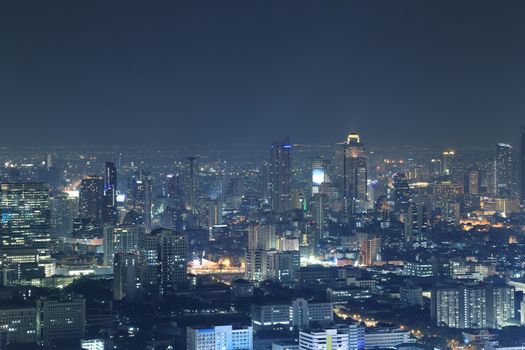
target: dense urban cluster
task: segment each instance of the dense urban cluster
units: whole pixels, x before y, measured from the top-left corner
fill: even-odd
[[[53,349],[334,350],[395,349],[403,350],[450,349],[525,350],[525,216],[523,210],[525,193],[525,128],[519,149],[504,143],[477,148],[439,150],[413,147],[367,147],[358,133],[350,133],[343,141],[328,145],[301,145],[285,140],[266,146],[238,146],[228,149],[96,148],[1,148],[0,191],[0,349]]]

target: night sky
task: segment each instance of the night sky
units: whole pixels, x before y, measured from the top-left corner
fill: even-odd
[[[516,141],[519,125],[525,122],[525,1],[285,1],[70,1],[32,1],[6,0],[0,2],[0,91],[1,145],[134,145],[225,145],[237,143],[265,144],[288,135],[293,142],[319,144],[333,143],[344,139],[349,130],[358,130],[367,145],[467,146]]]

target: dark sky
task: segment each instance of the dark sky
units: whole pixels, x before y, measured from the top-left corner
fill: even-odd
[[[265,144],[288,134],[293,142],[322,144],[340,141],[350,129],[360,132],[365,143],[374,145],[407,144],[438,146],[480,145],[515,141],[519,125],[525,122],[525,1],[401,1],[286,1],[222,1],[116,1],[100,0],[34,1],[6,0],[0,2],[0,117],[2,121],[0,144],[66,145],[71,144],[207,144],[220,146],[232,143]]]

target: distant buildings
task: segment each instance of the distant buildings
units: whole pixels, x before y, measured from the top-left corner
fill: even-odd
[[[99,227],[103,226],[104,199],[104,178],[100,176],[92,175],[84,177],[81,181],[79,193],[79,214],[81,219],[88,220]]]
[[[187,336],[187,350],[215,350],[219,349],[244,350],[253,350],[253,332],[251,326],[246,326],[226,325],[224,326],[196,327],[188,327],[186,332]]]
[[[268,168],[268,201],[274,211],[282,213],[291,209],[292,200],[291,183],[291,152],[292,146],[288,141],[285,141],[272,144],[270,158]]]

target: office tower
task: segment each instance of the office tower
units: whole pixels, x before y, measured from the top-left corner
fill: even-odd
[[[103,229],[103,245],[104,249],[103,256],[104,266],[112,266],[114,254],[119,253],[131,253],[138,252],[139,248],[139,237],[145,234],[146,230],[144,225],[105,225]]]
[[[434,207],[439,208],[445,208],[448,203],[453,203],[457,201],[458,197],[462,192],[462,189],[460,185],[454,182],[448,181],[441,181],[434,184],[433,193],[433,197]]]
[[[319,192],[319,187],[324,183],[330,181],[328,175],[328,163],[326,159],[320,158],[316,158],[312,160],[312,195],[313,195]]]
[[[141,280],[142,286],[156,294],[163,295],[168,294],[173,290],[183,288],[187,285],[187,255],[188,243],[187,234],[177,233],[172,230],[159,228],[144,234],[139,237],[139,250],[141,270]]]
[[[342,193],[346,208],[351,208],[354,200],[367,201],[367,163],[364,149],[364,145],[361,141],[359,135],[356,133],[350,133],[347,138],[346,142],[343,143],[343,164],[342,169],[343,173],[342,178]]]
[[[15,343],[33,343],[41,339],[38,339],[37,326],[37,314],[35,306],[18,307],[14,306],[12,307],[5,307],[0,309],[0,329],[7,330],[9,341]]]
[[[117,253],[114,255],[113,274],[113,299],[120,301],[124,300],[128,302],[135,302],[141,299],[141,286],[139,272],[139,257],[137,253]]]
[[[329,350],[331,349],[344,350],[349,350],[349,334],[338,332],[338,330],[334,328],[333,329],[327,328],[329,329],[320,329],[300,331],[299,334],[299,350]]]
[[[333,321],[333,304],[330,302],[310,302],[302,298],[297,298],[292,301],[290,310],[291,318],[291,326],[300,329],[304,329],[312,325],[330,325]]]
[[[245,278],[250,281],[255,281],[260,282],[266,280],[268,275],[268,264],[267,251],[262,249],[257,249],[253,250],[247,250],[245,256]]]
[[[268,224],[250,224],[248,231],[248,250],[252,250],[259,249],[267,250],[276,249],[277,239],[276,230],[274,225]]]
[[[51,233],[53,237],[65,237],[73,232],[73,225],[74,219],[78,217],[78,201],[74,198],[69,197],[67,193],[59,193],[54,195],[50,198],[51,218]]]
[[[419,242],[424,241],[426,236],[428,232],[428,219],[426,207],[424,204],[418,203],[411,203],[408,208],[407,212],[405,216],[404,225],[404,237],[406,242]]]
[[[376,261],[380,260],[379,257],[381,250],[381,237],[372,234],[362,233],[358,233],[360,250],[360,264],[366,266],[370,266]]]
[[[473,195],[479,195],[480,177],[480,173],[478,169],[469,169],[467,173],[468,194]]]
[[[210,200],[208,203],[208,227],[211,227],[222,224],[222,202],[219,200]]]
[[[498,143],[496,148],[495,169],[494,173],[495,175],[494,184],[495,182],[496,195],[503,197],[510,197],[512,194],[513,174],[512,153],[512,148],[510,145],[502,143]]]
[[[236,350],[253,350],[253,328],[250,326],[228,325],[222,325],[224,326],[200,327],[187,327],[187,350],[215,350],[219,349]]]
[[[393,192],[394,210],[398,213],[406,213],[409,205],[410,199],[410,188],[408,182],[404,173],[397,173],[392,176],[393,188]]]
[[[454,169],[455,164],[455,151],[451,149],[448,149],[443,152],[442,157],[442,175],[451,175]]]
[[[50,242],[51,221],[50,216],[50,203],[48,189],[43,183],[4,183],[0,185],[0,207],[2,220],[0,222],[0,242],[2,251],[9,248],[37,248],[48,249]]]
[[[152,181],[150,175],[144,172],[141,172],[139,178],[140,179],[132,179],[130,191],[129,196],[129,200],[131,209],[139,215],[140,219],[139,222],[145,225],[147,230],[151,230],[152,210]]]
[[[114,163],[110,162],[105,162],[104,187],[104,206],[103,219],[105,224],[114,224],[118,223],[117,198],[117,171]]]
[[[76,295],[65,295],[57,299],[45,298],[38,299],[36,307],[37,311],[37,324],[40,328],[39,332],[41,336],[41,340],[44,345],[57,340],[68,339],[80,339],[85,335],[86,321],[86,301],[82,296]]]
[[[269,251],[268,254],[268,278],[272,279],[281,283],[285,285],[291,285],[294,281],[295,273],[299,270],[300,266],[300,256],[299,251]]]
[[[104,178],[96,175],[84,177],[81,181],[79,193],[79,215],[81,219],[90,220],[95,226],[102,226],[103,222],[104,194]]]
[[[365,347],[365,326],[358,323],[351,324],[336,324],[335,326],[337,329],[338,333],[347,334],[349,335],[349,350],[363,350]]]
[[[270,159],[268,166],[268,201],[274,211],[279,212],[285,212],[291,209],[292,200],[291,189],[291,151],[292,147],[287,140],[283,142],[272,144]]]
[[[520,182],[521,180],[520,187],[520,198],[522,203],[525,203],[525,126],[521,126],[520,149]]]
[[[185,193],[186,209],[192,213],[196,213],[196,203],[198,195],[198,169],[197,158],[194,156],[188,156],[187,159],[187,164],[185,184]]]
[[[487,287],[487,326],[490,328],[501,328],[507,325],[509,321],[515,317],[515,287],[504,284],[489,284]]]
[[[262,329],[273,330],[290,330],[291,314],[290,305],[288,302],[280,301],[275,301],[273,302],[257,302],[251,305],[250,316],[254,330],[258,331]]]

